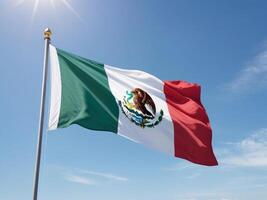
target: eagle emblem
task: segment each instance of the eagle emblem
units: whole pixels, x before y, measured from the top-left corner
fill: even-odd
[[[126,91],[124,96],[123,97],[122,101],[118,101],[119,107],[120,105],[121,110],[128,119],[137,125],[143,128],[148,127],[154,127],[159,124],[162,120],[163,114],[164,114],[162,109],[157,114],[156,106],[153,100],[149,94],[143,90],[139,88],[134,88],[134,89],[130,91]]]

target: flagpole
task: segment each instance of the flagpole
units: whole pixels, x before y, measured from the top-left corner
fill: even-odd
[[[40,106],[39,125],[38,136],[37,149],[36,156],[35,171],[34,176],[33,195],[33,200],[37,200],[38,194],[39,175],[40,171],[41,152],[42,148],[42,138],[43,134],[44,116],[45,107],[46,87],[47,78],[48,64],[48,57],[50,40],[51,34],[52,34],[50,29],[48,28],[46,28],[44,32],[45,48],[44,54],[43,73],[42,85],[41,100]]]

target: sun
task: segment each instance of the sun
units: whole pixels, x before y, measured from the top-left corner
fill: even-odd
[[[40,2],[44,2],[51,5],[51,8],[52,6],[55,10],[56,4],[55,6],[55,1],[59,2],[64,5],[67,9],[73,13],[78,19],[82,20],[81,16],[78,13],[72,6],[70,2],[70,0],[17,0],[16,5],[17,6],[18,6],[24,3],[31,1],[31,3],[33,3],[32,20],[34,19],[39,7]]]

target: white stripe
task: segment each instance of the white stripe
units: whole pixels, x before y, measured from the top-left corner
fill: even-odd
[[[162,121],[159,124],[152,128],[147,127],[143,128],[135,124],[129,120],[121,110],[120,107],[118,130],[118,134],[122,136],[137,142],[170,154],[174,155],[174,130],[173,125],[168,109],[165,97],[163,90],[164,84],[161,80],[145,72],[134,70],[125,70],[105,65],[105,70],[108,77],[109,85],[111,90],[117,101],[122,100],[124,95],[127,90],[130,91],[135,88],[139,88],[144,90],[150,95],[154,102],[156,106],[157,113],[162,109],[164,113]]]
[[[61,101],[61,93],[62,89],[61,80],[60,68],[59,63],[57,51],[55,47],[51,45],[50,46],[50,56],[51,70],[51,94],[50,107],[49,122],[48,129],[51,130],[57,129],[58,125],[59,117],[60,113]]]

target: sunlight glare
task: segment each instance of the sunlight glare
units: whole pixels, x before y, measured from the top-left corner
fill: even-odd
[[[58,2],[62,4],[73,14],[80,20],[83,21],[82,17],[79,14],[73,7],[70,2],[70,0],[17,0],[15,4],[15,6],[19,6],[25,3],[29,3],[29,4],[33,5],[32,16],[32,21],[33,21],[36,15],[40,5],[40,3],[48,4],[54,9],[56,9],[56,7],[55,3]],[[60,6],[57,7],[60,8]]]
[[[36,14],[39,3],[39,0],[35,0],[33,11],[32,16],[32,22],[34,20],[35,14]]]
[[[67,0],[60,0],[74,15],[82,21],[82,19],[80,15],[78,13],[71,5]]]
[[[55,9],[55,5],[54,0],[50,0],[50,2],[53,8]]]
[[[19,0],[14,4],[16,7],[22,5],[23,4],[25,0]]]

